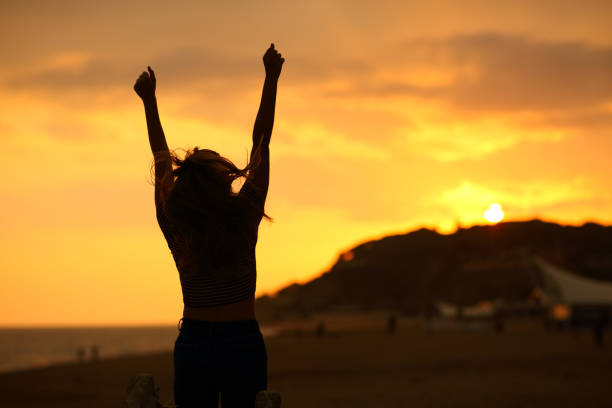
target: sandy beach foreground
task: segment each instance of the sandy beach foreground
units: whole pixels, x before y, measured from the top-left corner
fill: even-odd
[[[459,331],[427,333],[418,325],[399,325],[396,335],[386,335],[383,330],[349,331],[334,331],[332,326],[323,338],[306,331],[267,339],[269,359],[269,388],[281,392],[284,408],[315,407],[602,407],[612,406],[612,395],[609,388],[612,378],[612,340],[604,350],[596,348],[590,332],[547,331],[536,322],[515,322],[507,325],[503,333],[488,331]],[[159,389],[160,401],[166,403],[172,400],[172,353],[159,354],[121,358],[91,363],[73,364],[0,375],[0,405],[4,407],[89,407],[119,407],[124,398],[127,384],[132,375],[141,371],[154,374]]]

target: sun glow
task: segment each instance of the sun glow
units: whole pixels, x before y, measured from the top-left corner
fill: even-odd
[[[501,204],[493,203],[495,204],[491,204],[489,208],[484,212],[484,216],[488,221],[492,223],[496,223],[500,221],[504,218],[504,214],[501,208]]]

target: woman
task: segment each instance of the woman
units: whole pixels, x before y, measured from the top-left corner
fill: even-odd
[[[183,295],[184,309],[174,350],[174,394],[177,407],[217,407],[220,395],[223,408],[254,406],[256,393],[267,388],[267,358],[265,346],[254,312],[254,298],[256,278],[255,248],[259,223],[265,215],[264,206],[269,180],[269,145],[273,124],[278,80],[284,60],[272,44],[263,56],[266,75],[259,109],[253,129],[253,146],[248,164],[243,170],[212,150],[195,148],[188,151],[183,159],[169,151],[159,118],[155,94],[156,78],[151,68],[141,74],[133,87],[144,103],[150,145],[154,156],[156,217],[174,258],[179,273]],[[247,178],[238,193],[232,192],[232,182],[241,177]]]

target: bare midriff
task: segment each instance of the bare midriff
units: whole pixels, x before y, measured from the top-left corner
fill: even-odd
[[[226,305],[211,307],[194,307],[184,306],[183,317],[187,319],[193,319],[207,321],[223,321],[246,320],[255,319],[254,302],[254,298],[250,298],[242,301]]]

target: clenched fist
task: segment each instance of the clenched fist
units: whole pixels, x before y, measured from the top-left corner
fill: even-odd
[[[266,75],[272,77],[276,79],[280,76],[282,65],[285,61],[281,54],[276,51],[273,42],[266,52],[263,57],[263,61],[265,69]]]
[[[143,72],[138,78],[135,83],[134,88],[135,92],[139,95],[141,99],[145,100],[146,99],[155,97],[156,81],[155,75],[153,70],[148,65],[148,72]]]

